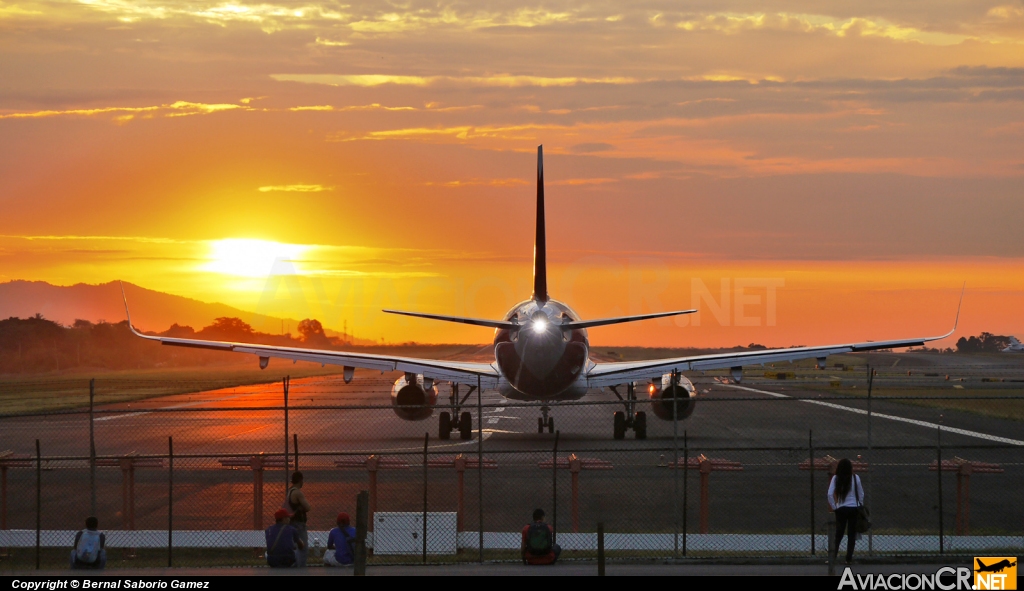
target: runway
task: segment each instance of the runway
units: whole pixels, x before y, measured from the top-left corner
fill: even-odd
[[[874,400],[869,441],[865,398],[840,395],[825,382],[781,382],[751,375],[740,384],[726,383],[716,376],[690,376],[701,393],[695,412],[673,432],[673,423],[649,416],[648,440],[612,440],[612,413],[622,408],[610,391],[595,391],[584,400],[600,404],[555,406],[551,412],[559,432],[558,455],[609,462],[611,470],[583,470],[579,477],[579,531],[590,531],[602,520],[610,531],[660,533],[683,531],[696,532],[699,526],[699,472],[667,469],[676,454],[738,461],[742,471],[714,472],[709,477],[709,533],[796,534],[821,530],[828,518],[825,500],[826,474],[817,472],[812,489],[810,473],[797,468],[815,446],[815,456],[860,457],[870,465],[863,478],[879,533],[937,535],[939,526],[938,475],[927,468],[939,452],[939,424],[943,459],[957,457],[1000,464],[1002,474],[974,474],[970,508],[971,534],[1005,536],[1010,547],[1022,546],[1024,506],[1006,493],[1024,487],[1024,430],[1019,422],[969,412]],[[94,425],[98,455],[167,454],[167,437],[174,437],[176,529],[253,529],[253,473],[248,468],[228,469],[219,462],[232,454],[282,453],[285,441],[282,385],[271,384],[160,398],[98,409]],[[292,381],[289,397],[289,434],[298,435],[301,468],[307,475],[306,491],[314,506],[309,527],[327,529],[340,509],[353,512],[355,494],[368,486],[366,469],[335,466],[340,459],[378,454],[406,467],[378,471],[378,511],[420,511],[423,503],[422,457],[424,434],[430,432],[430,456],[477,455],[479,441],[437,440],[437,416],[418,422],[400,421],[389,408],[364,408],[388,404],[392,377],[365,372],[348,385],[338,375]],[[554,435],[537,433],[538,408],[504,400],[494,391],[471,395],[463,408],[478,426],[478,402],[483,408],[483,455],[498,466],[484,471],[482,490],[475,469],[465,474],[465,527],[475,530],[480,516],[480,491],[486,531],[516,531],[536,506],[552,509],[552,470],[538,467],[553,456]],[[31,456],[38,437],[44,456],[88,456],[89,427],[87,414],[2,419],[0,448]],[[82,461],[51,461],[43,475],[44,529],[67,529],[88,511],[88,470]],[[161,529],[167,522],[167,468],[136,469],[136,529]],[[9,469],[8,527],[35,527],[30,495],[18,494],[35,486],[33,469]],[[112,528],[124,525],[121,469],[98,469],[98,517]],[[456,470],[435,465],[429,469],[428,502],[431,511],[455,511]],[[278,469],[265,471],[263,518],[265,524],[282,499],[284,474]],[[557,523],[564,532],[572,529],[570,472],[559,469]],[[943,475],[943,531],[952,535],[956,519],[956,476]],[[447,403],[448,386],[442,386],[437,409]],[[988,394],[979,383],[971,394]]]

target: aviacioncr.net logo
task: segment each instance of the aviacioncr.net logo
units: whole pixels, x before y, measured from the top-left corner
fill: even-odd
[[[838,586],[837,590],[866,591],[884,590],[891,591],[904,591],[937,590],[941,591],[964,590],[970,590],[974,588],[971,581],[972,570],[967,567],[953,567],[945,566],[937,569],[935,573],[928,574],[910,573],[898,573],[886,574],[878,573],[854,574],[849,567],[845,568]]]

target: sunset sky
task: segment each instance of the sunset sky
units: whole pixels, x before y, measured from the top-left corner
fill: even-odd
[[[536,145],[544,144],[552,294],[588,318],[700,306],[702,316],[592,329],[595,344],[668,346],[795,345],[940,334],[951,328],[962,283],[967,285],[958,337],[983,331],[1024,336],[1024,7],[1021,1],[812,2],[801,0],[686,2],[252,2],[132,0],[33,1],[0,1],[0,282],[26,278],[65,285],[116,280],[274,316],[321,318],[328,327],[378,341],[489,342],[487,329],[384,316],[382,306],[494,318],[530,294]],[[138,325],[161,331],[138,309]]]

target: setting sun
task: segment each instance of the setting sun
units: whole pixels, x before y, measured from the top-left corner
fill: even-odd
[[[285,275],[298,274],[297,260],[311,248],[307,245],[288,244],[256,239],[222,239],[211,243],[210,262],[202,266],[202,270],[229,275],[248,277],[265,277],[269,275]]]

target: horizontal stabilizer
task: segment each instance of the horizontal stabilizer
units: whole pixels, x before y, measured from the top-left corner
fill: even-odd
[[[616,317],[582,321],[573,321],[563,323],[559,326],[563,329],[581,329],[607,325],[632,322],[693,313],[697,312],[696,308],[687,310],[675,311],[631,316]]]
[[[667,312],[633,316],[616,317],[583,321],[571,321],[563,322],[557,325],[561,330],[579,329],[659,318],[663,317],[694,313],[695,309]],[[480,319],[432,314],[385,309],[383,312],[422,318],[474,325],[500,329],[513,329],[523,325],[508,321]]]
[[[383,312],[388,313],[450,322],[481,326],[493,328],[506,328],[510,329],[519,325],[511,322],[451,316],[412,312],[384,309]]]

